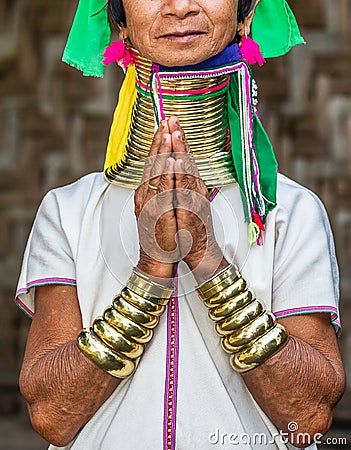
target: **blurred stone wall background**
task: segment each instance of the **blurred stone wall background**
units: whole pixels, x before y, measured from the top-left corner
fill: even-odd
[[[113,67],[109,68],[104,79],[87,79],[60,61],[67,33],[77,4],[77,0],[0,0],[0,311],[0,448],[13,449],[38,450],[46,446],[28,429],[26,411],[18,391],[17,380],[30,320],[14,306],[13,297],[25,244],[36,210],[43,195],[51,188],[68,183],[89,172],[101,170],[112,113],[121,79],[121,73]],[[274,143],[282,172],[318,193],[326,205],[334,231],[341,272],[342,315],[344,331],[340,342],[347,371],[351,375],[351,199],[350,195],[351,157],[351,0],[290,0],[308,44],[294,50],[289,56],[271,61],[263,68],[255,71],[260,90],[260,110],[263,121]],[[346,394],[337,411],[335,426],[351,427],[351,381],[349,380]]]

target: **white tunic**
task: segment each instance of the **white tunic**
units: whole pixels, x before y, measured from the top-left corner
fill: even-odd
[[[195,281],[182,262],[179,266],[178,300],[175,304],[175,331],[171,337],[171,313],[162,317],[134,375],[122,383],[66,449],[79,450],[160,450],[165,449],[169,427],[176,450],[245,449],[284,449],[292,447],[273,437],[277,430],[254,401],[240,376],[230,368],[228,356],[221,348],[219,339],[203,305],[194,291]],[[19,306],[32,316],[35,306],[35,287],[47,284],[68,284],[77,286],[84,327],[89,326],[96,316],[100,315],[126,282],[139,257],[138,236],[134,208],[134,191],[107,183],[101,172],[86,176],[71,185],[52,190],[45,197],[38,211],[26,248],[16,297]],[[329,313],[337,333],[340,329],[338,306],[338,270],[331,230],[324,207],[315,194],[280,174],[278,178],[278,206],[268,217],[263,246],[248,247],[246,227],[238,184],[222,188],[212,202],[212,207],[216,237],[229,261],[236,263],[256,294],[277,317],[325,311]],[[169,365],[176,369],[169,383]],[[174,394],[172,402],[168,406],[170,392]]]

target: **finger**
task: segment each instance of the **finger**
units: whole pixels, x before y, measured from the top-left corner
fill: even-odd
[[[185,162],[181,159],[177,159],[176,158],[174,167],[175,185],[176,189],[184,189],[188,190],[192,189],[192,188],[189,182],[189,179],[185,170],[184,163]]]
[[[162,120],[154,136],[154,138],[150,148],[149,156],[153,156],[157,154],[159,150],[160,146],[162,142],[163,134],[168,133],[169,133],[169,129],[168,122],[167,120]]]
[[[202,223],[207,223],[209,217],[211,217],[210,208],[210,203],[206,195],[196,189],[192,189],[189,183],[189,178],[186,173],[184,167],[183,160],[179,159],[175,161],[174,171],[175,175],[175,182],[176,204],[177,205],[176,214],[180,211],[189,211],[185,214],[191,213],[195,214],[199,218]]]
[[[172,151],[172,147],[171,134],[167,133],[163,135],[161,144],[158,151],[157,155],[154,156],[153,164],[150,172],[150,176],[149,181],[153,186],[157,186],[160,182],[162,176],[167,172],[166,168],[167,160],[171,155]]]
[[[173,115],[169,118],[168,123],[169,131],[171,134],[176,131],[179,131],[181,127],[180,124],[178,117],[175,115]]]
[[[162,142],[163,136],[164,133],[168,133],[169,129],[167,120],[162,120],[159,127],[155,134],[148,156],[145,161],[144,170],[143,172],[142,183],[150,179],[150,174],[152,167],[154,163],[155,156],[157,155]]]
[[[174,170],[175,160],[170,156],[166,161],[165,169],[165,173],[161,177],[160,181],[157,187],[158,187],[156,201],[156,206],[158,210],[162,210],[166,205],[169,210],[173,209],[173,192],[175,185],[174,174]]]
[[[175,166],[175,162],[176,162],[173,157],[168,157],[166,161],[165,172],[161,177],[159,185],[159,188],[160,192],[173,190],[175,186],[174,174]]]
[[[162,193],[167,191],[171,191],[175,188],[174,171],[175,160],[171,157],[168,157],[165,164],[165,168],[164,173],[160,177],[159,183],[156,185],[153,180],[148,183],[148,188],[150,191],[150,196],[154,196]]]
[[[193,186],[189,182],[189,178],[185,172],[184,163],[182,159],[176,159],[174,168],[175,178],[175,183],[176,205],[176,212],[177,214],[183,209],[190,211],[192,211],[193,207],[193,192],[194,194]]]
[[[172,145],[174,153],[175,160],[182,160],[184,164],[184,169],[185,173],[189,176],[189,183],[192,189],[196,189],[197,178],[200,178],[200,175],[192,153],[189,148],[187,143],[185,137],[183,130],[177,131],[172,134]]]
[[[194,156],[189,146],[183,129],[181,128],[172,134],[172,142],[173,150],[176,154],[176,156],[182,157],[185,163],[185,170],[186,172],[194,174],[194,176],[200,176],[198,170],[197,166],[195,162]]]

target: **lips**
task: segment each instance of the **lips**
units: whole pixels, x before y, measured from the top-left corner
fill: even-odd
[[[181,31],[172,31],[160,36],[161,39],[165,39],[171,41],[181,43],[188,43],[196,39],[202,35],[205,34],[203,31],[197,30],[183,30]]]

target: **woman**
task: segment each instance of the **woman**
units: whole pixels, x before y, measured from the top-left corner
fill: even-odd
[[[247,38],[254,15],[260,26],[274,26],[262,20],[262,12],[272,15],[282,34],[288,25],[289,46],[301,42],[288,5],[283,1],[194,0],[112,1],[108,3],[126,46],[115,45],[105,53],[105,60],[115,59],[128,68],[110,138],[104,174],[91,174],[71,185],[49,192],[41,205],[26,249],[18,292],[18,303],[34,313],[19,384],[28,406],[33,426],[52,446],[76,449],[194,448],[231,447],[273,448],[306,447],[329,429],[333,411],[344,390],[344,376],[334,326],[337,330],[337,268],[329,224],[323,207],[314,194],[276,172],[274,154],[256,114],[253,81],[242,56],[262,62],[258,50]],[[95,3],[81,0],[76,21],[84,15],[88,27],[104,28],[105,24]],[[95,75],[93,63],[88,67],[73,58],[72,32],[65,60]],[[101,40],[95,31],[86,52],[96,52],[95,43]]]

